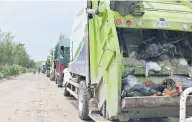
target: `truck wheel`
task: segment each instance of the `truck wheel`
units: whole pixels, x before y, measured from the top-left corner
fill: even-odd
[[[56,77],[55,82],[57,85],[57,79]]]
[[[50,75],[50,81],[53,81],[53,77],[54,76]]]
[[[52,75],[50,78],[51,81],[54,81],[54,77]]]
[[[57,87],[62,87],[62,82],[59,78],[58,76],[57,81]]]
[[[49,72],[47,70],[46,75],[48,78],[49,76]]]
[[[55,81],[54,74],[50,73],[50,79],[51,81]]]
[[[70,94],[67,90],[67,86],[65,86],[63,90],[63,95],[65,96],[69,96]]]
[[[83,120],[87,120],[90,119],[89,114],[88,116],[89,112],[89,108],[88,103],[89,105],[90,94],[88,89],[85,83],[85,81],[81,81],[79,86],[78,101],[78,108],[79,118]]]

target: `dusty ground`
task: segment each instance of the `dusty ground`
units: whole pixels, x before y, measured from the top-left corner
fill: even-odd
[[[45,75],[41,74],[25,74],[18,77],[14,78],[13,79],[0,82],[0,114],[1,112],[0,118],[0,122],[83,122],[79,119],[78,114],[76,108],[72,105],[73,98],[65,98],[62,94],[62,89],[57,87],[55,83],[50,81],[49,80]]]

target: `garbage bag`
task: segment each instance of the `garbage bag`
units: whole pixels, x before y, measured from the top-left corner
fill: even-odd
[[[172,79],[174,79],[174,80],[179,82],[179,80],[182,84],[182,89],[185,90],[187,88],[192,87],[192,78],[183,76],[174,75],[173,77],[172,75]]]
[[[173,79],[169,78],[168,78],[164,80],[163,85],[164,85],[166,89],[171,90],[176,89],[176,83]]]
[[[148,80],[144,82],[144,85],[159,92],[162,93],[163,93],[164,89],[165,89],[164,85],[160,84],[156,84],[149,80]]]
[[[166,54],[172,57],[177,53],[176,51],[176,47],[172,44],[164,44],[156,43],[153,43],[149,44],[142,44],[138,47],[141,48],[138,53],[138,58],[140,59],[144,59],[157,58],[162,55],[165,54]]]
[[[121,96],[123,97],[127,97],[142,96],[150,96],[154,94],[155,92],[156,94],[156,91],[148,87],[147,87],[142,83],[138,81],[137,80],[135,76],[130,75],[122,79],[122,92]]]
[[[148,77],[149,75],[149,71],[154,71],[156,73],[161,74],[161,68],[162,70],[161,66],[160,66],[155,62],[150,62],[152,61],[148,62],[145,64],[145,76]]]

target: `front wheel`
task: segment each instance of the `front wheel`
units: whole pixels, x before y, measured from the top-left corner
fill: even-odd
[[[57,84],[57,87],[62,87],[62,82],[64,81],[60,80],[59,76],[56,80]]]
[[[49,69],[46,73],[47,77],[50,77],[50,72]]]
[[[54,81],[54,76],[50,75],[50,81]]]
[[[89,114],[89,105],[88,107],[90,98],[90,93],[88,87],[86,85],[85,81],[81,81],[79,86],[78,101],[78,108],[79,118],[83,120],[86,120],[90,119]]]

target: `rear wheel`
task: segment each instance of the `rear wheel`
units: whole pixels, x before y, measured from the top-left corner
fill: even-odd
[[[88,88],[86,85],[85,81],[81,81],[79,86],[78,101],[78,108],[79,118],[83,120],[87,120],[90,119],[89,114],[89,108],[88,104],[89,106],[90,94]]]
[[[50,75],[50,81],[54,81],[54,76],[52,75]]]
[[[46,73],[47,77],[50,77],[49,73],[49,69]]]
[[[63,90],[63,95],[65,96],[69,96],[70,94],[67,90],[67,86],[65,86]]]
[[[55,83],[57,84],[58,77],[56,78],[55,79]]]

